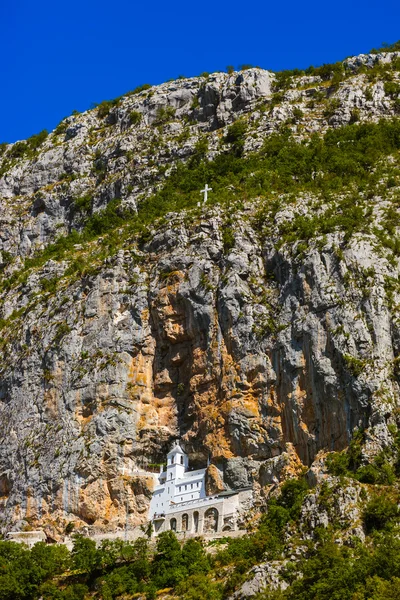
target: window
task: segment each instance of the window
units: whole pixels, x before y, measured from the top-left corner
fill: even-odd
[[[174,464],[174,456],[172,456],[171,460],[171,464]]]
[[[193,489],[193,484],[191,484],[191,489]]]
[[[194,531],[196,533],[198,532],[199,520],[199,514],[196,510],[193,515],[193,519]]]
[[[182,464],[183,466],[184,462],[184,459],[182,455],[180,458],[181,465]]]
[[[188,514],[184,514],[183,516],[182,514],[182,531],[188,531],[189,518]]]
[[[187,489],[187,485],[185,485],[185,492]]]
[[[181,501],[183,501],[183,497],[181,497]]]

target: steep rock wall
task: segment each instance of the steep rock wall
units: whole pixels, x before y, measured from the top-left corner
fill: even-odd
[[[303,195],[284,200],[280,209],[265,216],[260,227],[255,205],[238,202],[233,189],[231,212],[204,207],[196,213],[169,214],[143,239],[123,239],[120,250],[70,273],[70,257],[34,266],[11,285],[6,279],[18,274],[24,258],[47,246],[59,235],[83,228],[87,218],[117,198],[133,210],[165,180],[174,164],[195,155],[198,142],[207,138],[209,159],[230,149],[225,137],[228,125],[239,116],[249,125],[244,141],[244,154],[259,149],[267,135],[289,122],[297,138],[350,122],[355,105],[364,121],[393,116],[396,108],[381,82],[367,83],[365,74],[356,74],[332,91],[317,77],[303,77],[286,90],[279,102],[264,110],[274,91],[274,75],[257,68],[232,75],[220,74],[169,83],[123,99],[102,118],[96,110],[67,118],[46,140],[34,157],[8,163],[0,181],[1,354],[0,359],[0,509],[3,529],[44,526],[51,536],[60,536],[68,522],[105,529],[138,525],[146,520],[156,465],[162,462],[172,440],[180,436],[194,466],[204,466],[209,458],[224,471],[225,485],[234,488],[252,485],[262,500],[276,480],[301,471],[303,465],[310,466],[320,451],[341,450],[347,445],[355,428],[365,429],[364,459],[391,443],[390,425],[397,421],[399,396],[398,260],[383,253],[376,232],[354,235],[349,242],[339,230],[302,244],[281,240],[280,225],[316,211],[314,199]],[[330,117],[313,98],[319,94],[337,101]],[[377,223],[387,207],[384,199],[374,196],[372,217]],[[88,258],[84,247],[77,245],[74,252],[82,262]],[[176,111],[172,120],[161,122],[167,106]],[[304,111],[303,123],[296,124],[294,106]],[[132,112],[140,113],[140,124],[133,125]],[[88,193],[92,203],[83,211]],[[386,54],[372,60],[387,61]],[[363,65],[369,58],[356,57]],[[227,244],[226,228],[232,231]],[[8,150],[0,165],[7,163]]]

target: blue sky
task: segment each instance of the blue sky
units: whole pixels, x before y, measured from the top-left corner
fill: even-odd
[[[10,142],[28,137],[44,128],[51,130],[63,118],[75,110],[85,110],[95,103],[118,96],[143,83],[157,84],[180,75],[193,76],[205,71],[225,70],[227,65],[251,64],[274,70],[305,67],[339,60],[349,55],[366,52],[384,42],[391,43],[400,39],[400,2],[396,0],[364,1],[275,1],[265,0],[197,2],[167,1],[138,2],[134,0],[94,1],[3,0],[0,10],[0,30],[2,45],[0,111],[0,141]]]

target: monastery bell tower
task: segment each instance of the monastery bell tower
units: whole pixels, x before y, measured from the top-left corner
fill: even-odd
[[[167,456],[167,481],[181,479],[188,468],[188,458],[177,441]]]

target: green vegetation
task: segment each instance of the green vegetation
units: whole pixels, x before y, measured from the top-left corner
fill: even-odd
[[[392,485],[395,481],[397,476],[400,472],[400,436],[396,429],[394,436],[394,444],[392,448],[388,448],[379,453],[371,462],[366,463],[362,459],[362,453],[361,451],[364,440],[364,434],[360,431],[355,431],[351,442],[347,449],[340,452],[331,453],[327,458],[327,466],[330,473],[337,476],[344,476],[353,478],[363,483],[375,485]]]
[[[243,200],[257,198],[259,210],[252,220],[255,228],[262,235],[269,233],[269,224],[280,205],[277,194],[310,193],[319,201],[319,207],[308,215],[297,215],[280,225],[278,244],[298,244],[298,251],[311,239],[339,229],[343,232],[345,242],[356,232],[374,232],[383,247],[400,254],[400,241],[396,237],[394,227],[400,225],[397,210],[388,211],[380,228],[375,227],[370,217],[373,206],[372,197],[382,192],[382,177],[395,182],[400,173],[397,163],[400,146],[400,120],[394,119],[373,124],[357,123],[327,132],[324,136],[313,135],[309,142],[297,143],[288,129],[269,136],[259,152],[244,157],[239,156],[246,124],[240,120],[230,126],[225,139],[230,145],[230,151],[219,155],[209,162],[206,157],[208,145],[206,136],[197,143],[192,158],[185,164],[179,163],[158,192],[141,200],[137,213],[121,209],[119,200],[114,200],[102,211],[91,214],[91,199],[89,195],[74,200],[75,209],[82,215],[83,227],[80,233],[73,231],[68,235],[60,238],[40,253],[26,260],[23,268],[1,283],[3,290],[23,282],[31,269],[40,267],[49,259],[60,260],[74,255],[76,245],[83,244],[93,255],[92,259],[75,257],[67,273],[82,273],[83,264],[86,271],[134,236],[142,244],[150,239],[152,226],[170,212],[190,211],[194,217],[198,211],[199,190],[207,181],[213,189],[207,205],[219,205],[222,211],[243,206]],[[96,154],[94,164],[100,178],[107,177],[106,164]],[[390,166],[390,175],[386,175],[384,158],[390,155],[395,159]],[[227,230],[224,244],[226,252],[233,242]],[[362,366],[353,362],[347,366],[354,372]],[[91,248],[86,244],[100,237],[100,243]]]
[[[139,124],[142,118],[142,114],[140,112],[136,111],[131,111],[129,116],[130,124],[133,125]]]
[[[53,599],[62,600],[93,597],[108,600],[119,597],[123,594],[145,593],[147,598],[153,598],[158,590],[176,586],[194,578],[194,587],[201,588],[201,578],[211,570],[211,559],[206,553],[201,542],[194,539],[188,540],[182,547],[172,532],[167,532],[158,536],[156,548],[153,552],[147,539],[140,539],[132,544],[121,540],[105,541],[97,548],[94,541],[75,534],[73,549],[69,553],[65,546],[50,546],[41,542],[36,544],[30,552],[25,546],[10,542],[0,542],[0,599],[5,600]]]
[[[159,125],[167,123],[173,119],[175,115],[175,109],[171,106],[160,107],[157,111],[155,124]]]
[[[54,131],[55,136],[56,135],[60,135],[66,132],[68,125],[64,118],[56,127]]]
[[[343,62],[340,61],[336,63],[326,64],[317,67],[311,66],[303,70],[299,69],[287,70],[281,71],[276,73],[275,90],[282,91],[289,89],[292,83],[294,77],[309,76],[321,77],[323,82],[329,83],[330,88],[336,89],[341,81],[351,76],[354,72],[347,69]],[[357,72],[366,74],[372,82],[378,76],[384,78],[393,70],[399,70],[398,60],[390,64],[378,64],[371,68],[361,65],[357,68]],[[375,54],[381,52],[394,52],[400,50],[400,41],[390,44],[385,44],[379,49],[373,49],[370,53]]]
[[[121,101],[121,97],[112,100],[106,101],[106,100],[97,105],[94,106],[97,107],[97,116],[100,118],[105,118],[109,113],[111,109],[119,105]]]
[[[228,219],[228,221],[226,222],[222,232],[223,239],[222,240],[223,242],[224,254],[229,254],[230,250],[234,247],[235,243],[235,238],[232,229],[232,221]]]
[[[83,195],[85,196],[75,198],[74,201],[74,209],[79,212],[85,213],[89,213],[91,212],[92,204],[92,196],[89,194]]]
[[[152,85],[147,83],[139,86],[138,86],[131,91],[127,92],[125,95],[129,96],[132,95],[136,95],[151,88],[152,86]]]
[[[228,127],[227,133],[224,139],[225,143],[231,144],[231,148],[235,156],[240,157],[243,153],[245,141],[245,136],[247,129],[247,123],[243,120],[236,120],[232,125]]]
[[[392,81],[386,81],[384,84],[384,88],[385,94],[392,98],[393,99],[398,97],[400,93],[400,84],[397,83]]]
[[[262,516],[256,530],[239,538],[227,538],[211,542],[216,547],[212,554],[207,552],[203,541],[198,538],[181,543],[170,530],[157,536],[155,545],[146,537],[133,542],[104,540],[98,548],[95,542],[78,534],[73,536],[73,548],[70,553],[64,546],[47,545],[40,542],[31,550],[11,542],[0,542],[0,599],[5,600],[74,600],[78,599],[119,600],[141,597],[151,600],[164,595],[181,600],[226,600],[249,578],[250,569],[261,562],[278,561],[283,565],[279,576],[288,586],[284,592],[267,590],[257,595],[257,600],[345,600],[398,598],[392,594],[400,580],[399,497],[395,488],[375,491],[366,502],[362,517],[367,536],[364,544],[351,537],[346,544],[337,544],[341,526],[333,520],[327,529],[315,529],[313,538],[303,539],[298,536],[301,508],[308,489],[303,478],[286,481],[279,495],[269,499],[267,512]],[[332,492],[327,485],[320,493],[321,502],[329,502]]]
[[[170,530],[159,535],[154,550],[147,539],[140,539],[132,544],[121,540],[105,541],[97,548],[95,542],[80,535],[75,535],[73,548],[70,554],[64,546],[48,546],[43,543],[37,543],[31,551],[12,542],[0,542],[0,600],[24,600],[42,598],[56,598],[62,600],[91,597],[108,600],[138,593],[144,594],[147,599],[155,598],[157,591],[169,588],[175,589],[180,598],[188,600],[222,600],[244,580],[246,570],[266,556],[278,558],[284,547],[284,527],[298,518],[301,502],[308,488],[302,480],[293,480],[284,484],[280,497],[271,501],[269,513],[263,517],[259,528],[255,533],[239,538],[227,540],[227,545],[214,556],[207,554],[201,539],[190,539],[181,545]],[[224,581],[216,581],[219,573],[224,574]]]
[[[32,136],[25,141],[20,141],[11,146],[7,153],[7,159],[28,158],[33,158],[37,149],[42,145],[48,136],[48,130],[42,130],[41,132]]]
[[[363,371],[367,361],[358,359],[348,354],[344,354],[343,356],[347,370],[355,377],[358,377]]]
[[[12,145],[2,144],[0,146],[0,157],[4,159],[2,165],[0,168],[0,178],[4,175],[15,162],[20,159],[33,159],[37,154],[39,147],[44,143],[48,136],[48,130],[42,130],[41,132],[32,136],[24,141],[18,141]]]
[[[400,40],[391,44],[385,43],[383,43],[381,47],[377,49],[373,48],[370,52],[370,53],[389,52],[393,52],[400,51]]]
[[[257,596],[255,600],[385,600],[398,598],[400,567],[399,555],[400,547],[400,541],[393,531],[387,531],[373,534],[364,545],[355,542],[353,547],[335,544],[335,538],[332,531],[320,531],[318,542],[309,547],[308,557],[302,559],[296,567],[302,574],[302,578],[297,578],[293,581],[294,574],[287,568],[286,580],[291,584],[284,592],[266,592]],[[395,524],[395,520],[391,520],[392,528]]]

